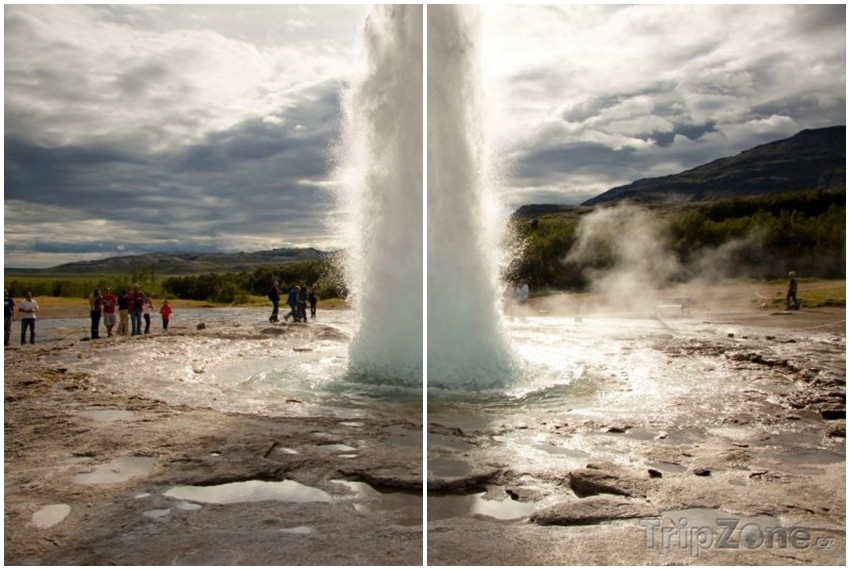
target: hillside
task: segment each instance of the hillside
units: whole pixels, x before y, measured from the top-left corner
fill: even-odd
[[[765,195],[813,189],[840,190],[846,187],[846,126],[835,126],[826,128],[805,130],[789,138],[758,146],[734,156],[719,159],[675,175],[640,180],[624,186],[613,188],[583,203],[582,207],[616,203],[625,200],[637,203],[689,203],[748,196]]]
[[[700,279],[772,279],[786,275],[791,267],[807,278],[844,279],[846,274],[846,190],[801,191],[690,203],[653,203],[596,209],[561,206],[546,207],[536,206],[518,210],[513,217],[513,231],[522,248],[505,274],[511,281],[526,279],[535,290],[548,288],[578,291],[589,290],[600,276],[615,275],[636,279],[638,275],[658,285]]]
[[[103,259],[68,263],[46,269],[29,269],[23,270],[7,269],[6,273],[18,273],[23,271],[31,275],[39,274],[64,275],[119,274],[141,269],[152,269],[161,275],[180,275],[237,271],[253,271],[260,267],[275,267],[294,262],[319,259],[329,255],[313,248],[283,248],[272,250],[255,252],[215,253],[171,252],[112,257]]]
[[[579,218],[584,214],[591,212],[593,208],[579,206],[555,204],[530,204],[522,206],[515,211],[511,216],[516,220],[520,220],[531,219],[545,215],[556,214],[565,217]]]

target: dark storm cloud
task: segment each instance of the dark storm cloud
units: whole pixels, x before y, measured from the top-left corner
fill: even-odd
[[[111,250],[128,252],[180,247],[254,250],[291,245],[336,247],[337,235],[325,225],[325,216],[333,209],[330,150],[338,132],[339,92],[356,60],[354,46],[367,8],[363,6],[224,5],[14,5],[4,9],[5,91],[4,234],[7,265],[46,264],[108,254]]]
[[[138,156],[114,148],[75,147],[41,148],[15,137],[6,136],[6,200],[26,201],[30,210],[37,211],[41,207],[64,207],[82,212],[81,219],[102,219],[134,229],[135,237],[130,245],[124,240],[92,241],[92,236],[78,236],[66,241],[39,240],[26,242],[30,252],[112,254],[124,243],[136,253],[172,249],[169,239],[175,239],[187,250],[202,248],[211,239],[262,234],[281,239],[288,235],[314,235],[323,228],[333,195],[320,184],[329,177],[329,148],[337,135],[335,118],[339,112],[339,83],[330,81],[306,90],[296,102],[278,112],[273,120],[249,119],[228,130],[209,134],[203,141],[178,152]]]
[[[576,203],[599,193],[598,189],[582,187],[582,181],[592,180],[597,184],[614,186],[617,181],[631,178],[639,174],[642,163],[642,157],[632,148],[613,149],[603,144],[586,142],[555,145],[547,147],[539,146],[528,152],[519,153],[511,158],[516,166],[513,175],[516,185],[526,188],[520,196],[514,196],[510,200],[512,208],[527,203],[542,203],[548,201],[559,203]],[[570,180],[574,185],[574,192],[568,195],[556,189],[562,186],[565,180]]]
[[[829,31],[836,31],[843,34],[846,23],[846,5],[842,4],[797,6],[795,18],[793,18],[791,25],[802,35],[808,37],[817,36]]]
[[[662,132],[655,131],[640,137],[647,140],[651,140],[661,147],[667,147],[673,144],[677,135],[681,135],[692,141],[698,140],[708,133],[716,132],[716,123],[712,121],[708,123],[700,125],[679,124],[675,125],[671,130]]]
[[[326,155],[331,141],[336,134],[334,118],[339,114],[339,86],[335,83],[329,83],[319,87],[302,99],[303,103],[280,113],[281,125],[259,119],[249,120],[226,132],[219,132],[209,135],[203,143],[195,145],[185,153],[174,158],[173,163],[190,170],[205,171],[218,171],[232,168],[234,163],[264,160],[274,157],[278,160],[279,173],[284,175],[310,177],[326,174]]]
[[[563,111],[563,119],[572,122],[581,122],[597,116],[601,113],[624,103],[633,98],[659,95],[675,91],[678,84],[674,81],[658,81],[646,86],[630,91],[619,93],[612,93],[589,98]]]
[[[102,183],[92,187],[84,183],[90,174],[128,166],[145,166],[139,157],[127,154],[113,147],[70,147],[48,148],[40,147],[18,137],[7,135],[4,140],[5,148],[5,169],[4,194],[6,199],[25,199],[36,203],[53,204],[80,199],[80,192],[89,195],[106,190],[100,187]]]
[[[627,148],[616,150],[602,144],[582,142],[549,147],[542,147],[526,154],[521,159],[522,167],[517,173],[532,178],[537,176],[543,168],[555,176],[565,173],[576,171],[589,164],[610,168],[619,168],[630,163],[636,163],[639,159],[632,148]]]
[[[122,94],[128,97],[137,97],[155,86],[163,83],[169,79],[169,68],[161,62],[146,62],[121,72],[116,82]]]

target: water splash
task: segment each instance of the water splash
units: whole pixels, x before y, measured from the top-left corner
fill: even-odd
[[[340,209],[348,214],[348,251],[346,271],[351,300],[359,315],[357,331],[350,347],[350,370],[354,376],[369,381],[413,385],[421,383],[423,363],[422,356],[423,245],[422,206],[422,127],[423,121],[422,80],[423,74],[422,5],[378,5],[370,9],[363,30],[360,66],[350,87],[343,92],[343,131],[340,169],[337,176],[341,178]]]
[[[494,177],[483,128],[482,97],[476,49],[480,24],[478,12],[468,7],[452,5],[430,5],[428,10],[428,387],[471,388],[501,387],[508,384],[513,374],[513,357],[503,331],[498,307],[501,230],[504,226],[504,219],[493,193]]]

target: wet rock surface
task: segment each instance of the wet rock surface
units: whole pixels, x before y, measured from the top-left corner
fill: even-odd
[[[579,525],[587,525],[616,520],[645,518],[658,515],[655,509],[647,503],[618,498],[601,496],[575,501],[562,502],[535,512],[530,517],[530,521],[539,525],[560,525],[564,526]]]
[[[172,403],[133,393],[67,363],[56,365],[57,354],[73,354],[76,345],[72,340],[5,350],[5,563],[13,565],[262,565],[420,564],[422,560],[422,450],[392,434],[421,433],[421,409],[398,405],[368,409],[335,408],[329,415],[293,402],[289,414],[269,415],[231,412]],[[306,503],[297,495],[257,501],[248,495],[226,504],[179,499],[169,493],[172,489],[197,488],[212,491],[254,482],[291,482],[292,488],[307,490]],[[209,318],[200,332],[177,332],[170,341],[176,347],[199,336],[215,341],[227,335],[249,343],[281,337],[259,325],[238,327]],[[91,350],[116,350],[133,341],[141,353],[164,340],[161,336],[107,339]],[[33,517],[48,505],[68,505],[65,518],[45,529],[33,523]],[[139,458],[149,470],[128,470]],[[291,341],[301,347],[307,331]],[[98,478],[104,465],[110,482]],[[209,375],[208,361],[193,366],[206,368]],[[316,336],[328,330],[317,325]]]
[[[668,332],[634,325],[634,334],[618,322],[608,337],[590,317],[561,325],[559,347],[581,345],[579,370],[594,370],[593,382],[518,396],[512,401],[469,404],[440,401],[429,413],[429,463],[469,464],[468,474],[484,464],[498,474],[472,490],[441,488],[439,494],[429,489],[428,559],[431,564],[521,565],[714,564],[842,565],[845,561],[845,421],[842,415],[845,390],[845,346],[843,334],[756,329],[737,322],[731,337],[725,328],[690,318],[664,324]],[[483,514],[471,504],[465,513],[444,508],[446,491],[465,502],[473,491],[482,499],[503,497],[526,508],[511,518]],[[542,319],[525,325],[533,332],[550,324]],[[718,542],[725,531],[731,531],[728,544]],[[599,345],[587,346],[594,337]]]
[[[429,489],[428,562],[437,565],[752,564],[843,565],[845,561],[845,388],[846,354],[843,334],[759,329],[738,322],[706,323],[698,318],[629,329],[620,325],[598,345],[585,348],[586,341],[599,335],[598,324],[589,316],[559,329],[558,350],[574,345],[598,360],[575,356],[577,380],[567,388],[524,393],[505,403],[437,402],[428,419]],[[275,414],[228,411],[227,391],[199,403],[174,403],[153,381],[136,391],[91,370],[90,357],[116,349],[128,338],[78,342],[79,330],[48,344],[5,350],[5,563],[10,564],[265,564],[269,565],[420,564],[422,560],[421,510],[413,506],[421,495],[421,411],[374,402],[357,409],[337,405],[315,406],[304,392],[283,397]],[[190,357],[187,369],[162,369],[157,374],[179,376],[188,386],[228,372],[206,356],[232,340],[255,347],[268,359],[321,352],[321,342],[345,342],[348,334],[338,327],[248,325],[205,318],[206,329],[176,328],[172,340],[140,337],[130,342]],[[166,493],[178,486],[212,487],[254,481],[288,481],[326,493],[333,500],[320,502],[266,501],[219,504],[176,499]],[[106,466],[126,476],[121,458],[153,460],[150,470],[110,484],[81,484],[74,480]],[[737,521],[730,548],[717,547],[724,528],[718,519]],[[62,519],[48,526],[41,517],[47,507],[61,509]],[[240,349],[227,358],[257,359],[255,352]],[[592,490],[583,498],[570,485],[574,480]],[[712,544],[694,546],[694,536],[706,537],[710,529]]]
[[[569,487],[577,497],[585,497],[602,494],[619,495],[629,497],[645,497],[653,485],[644,477],[640,477],[624,469],[612,464],[606,465],[590,465],[591,468],[574,470],[568,476]]]

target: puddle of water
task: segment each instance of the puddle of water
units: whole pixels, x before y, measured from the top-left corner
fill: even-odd
[[[332,500],[332,496],[322,490],[289,480],[277,482],[253,481],[237,482],[211,486],[178,486],[170,489],[164,493],[167,497],[200,503],[228,504],[244,502],[276,501],[293,502],[328,502]]]
[[[31,519],[30,526],[41,529],[45,529],[53,527],[63,521],[71,513],[71,507],[66,504],[51,504],[43,507],[33,514]]]
[[[364,422],[356,421],[342,421],[338,423],[340,425],[348,427],[362,427],[365,425]]]
[[[171,509],[156,509],[152,510],[146,511],[143,514],[144,516],[155,519],[163,518],[169,514]]]
[[[340,454],[336,456],[339,458],[348,459],[358,458],[358,454]]]
[[[285,447],[279,447],[275,450],[288,454],[293,455],[298,455],[299,451],[296,450],[291,448]]]
[[[483,499],[485,492],[474,494],[464,495],[428,496],[428,521],[468,516],[477,514],[501,520],[513,520],[527,517],[537,510],[537,504],[532,502],[520,502],[506,498],[501,501]]]
[[[125,456],[116,459],[106,464],[96,466],[92,472],[79,474],[74,477],[74,482],[84,484],[110,484],[123,482],[136,477],[145,476],[151,471],[155,463],[155,459],[148,457]]]
[[[297,526],[299,527],[284,528],[279,530],[282,532],[292,534],[309,534],[313,532],[313,528],[308,526]]]
[[[183,501],[176,505],[176,508],[186,511],[197,510],[203,508],[203,506],[199,504]]]
[[[472,466],[464,461],[453,459],[441,458],[428,459],[428,470],[429,474],[442,477],[446,477],[461,476],[469,474],[472,470]]]
[[[771,457],[784,464],[807,465],[819,465],[835,463],[845,461],[845,454],[823,450],[804,450],[787,453],[777,454]]]
[[[355,510],[362,512],[392,512],[396,514],[394,521],[403,526],[416,526],[422,524],[422,495],[399,492],[381,492],[362,482],[336,480],[332,482],[344,485],[356,493],[355,504]]]
[[[134,413],[130,411],[113,409],[100,409],[96,410],[88,410],[77,413],[78,416],[87,418],[97,422],[106,423],[117,421],[121,421],[129,419],[133,417]]]

